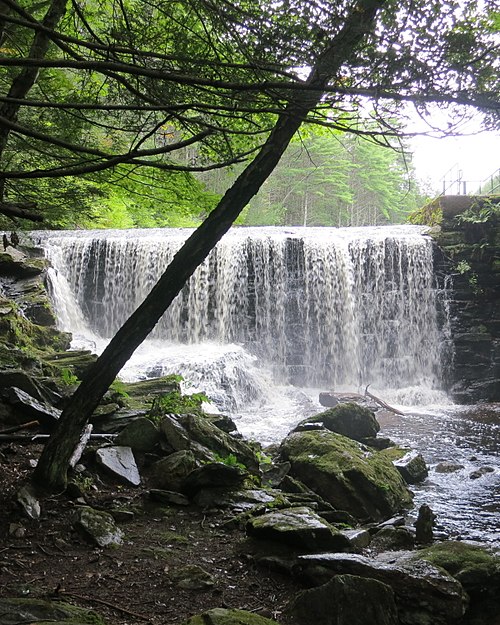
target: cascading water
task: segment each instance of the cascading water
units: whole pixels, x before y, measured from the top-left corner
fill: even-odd
[[[362,229],[239,229],[224,237],[204,264],[199,268],[152,333],[152,339],[195,345],[204,341],[239,344],[269,366],[279,381],[331,388],[372,384],[379,388],[416,386],[438,387],[440,370],[440,336],[437,322],[431,242],[413,227]],[[185,230],[145,231],[68,232],[43,235],[43,243],[60,281],[66,280],[89,330],[103,338],[110,338],[146,296],[186,237]],[[56,299],[57,309],[65,330],[82,332],[82,319],[69,310],[66,290],[64,300]]]
[[[318,389],[362,391],[365,385],[388,401],[403,406],[407,416],[381,419],[384,434],[421,451],[431,468],[449,460],[461,467],[452,476],[434,471],[424,485],[416,487],[416,505],[424,501],[431,504],[448,531],[455,535],[498,542],[500,413],[497,408],[469,411],[452,405],[440,389],[441,359],[450,341],[443,323],[446,307],[436,287],[432,261],[432,242],[418,227],[235,229],[226,235],[182,291],[153,332],[152,337],[139,348],[122,372],[124,379],[138,379],[180,372],[192,389],[204,391],[220,409],[232,413],[241,432],[264,443],[279,442],[299,420],[322,409],[318,403]],[[52,264],[51,275],[52,294],[61,328],[72,332],[77,346],[86,345],[99,352],[126,318],[139,305],[190,232],[182,230],[34,232]],[[469,478],[479,467],[488,467],[476,481]]]

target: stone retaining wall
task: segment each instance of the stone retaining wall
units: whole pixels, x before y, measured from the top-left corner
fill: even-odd
[[[443,285],[448,275],[453,278],[448,300],[450,339],[451,347],[448,351],[447,376],[447,387],[454,400],[463,403],[472,403],[480,401],[500,402],[500,218],[499,214],[500,196],[485,197],[444,196],[432,203],[431,211],[442,210],[442,220],[440,228],[435,228],[433,236],[437,244],[436,255],[436,268]]]

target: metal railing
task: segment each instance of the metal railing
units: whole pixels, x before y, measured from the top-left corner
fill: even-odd
[[[455,164],[445,173],[441,180],[442,184],[442,188],[441,195],[485,195],[500,194],[500,167],[492,172],[489,176],[482,180],[464,180],[463,173],[458,164]]]

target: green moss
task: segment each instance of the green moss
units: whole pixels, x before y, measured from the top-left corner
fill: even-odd
[[[408,220],[411,224],[418,225],[436,226],[441,224],[443,220],[443,211],[440,203],[440,199],[436,198],[425,205],[421,208],[413,212],[409,215]]]
[[[416,556],[444,569],[461,583],[468,592],[473,594],[482,591],[489,586],[493,591],[500,582],[500,557],[484,548],[469,543],[454,541],[448,541],[436,544],[419,551]]]

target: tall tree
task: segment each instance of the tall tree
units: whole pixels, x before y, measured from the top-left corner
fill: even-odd
[[[82,427],[125,362],[148,334],[185,283],[268,177],[292,138],[305,120],[364,135],[365,131],[360,123],[367,100],[379,125],[368,134],[381,136],[398,132],[387,123],[401,102],[462,104],[485,109],[493,122],[498,112],[498,75],[490,70],[497,61],[491,30],[472,18],[487,20],[475,3],[378,0],[344,0],[335,3],[291,0],[263,5],[252,0],[216,3],[209,0],[139,2],[132,0],[72,2],[71,20],[61,19],[59,31],[49,27],[13,0],[2,1],[11,10],[0,17],[7,23],[49,36],[52,47],[34,58],[6,55],[0,60],[5,70],[35,67],[40,70],[67,73],[76,87],[74,99],[60,100],[3,97],[4,104],[20,105],[17,117],[0,117],[9,137],[23,138],[50,153],[50,164],[34,170],[4,166],[0,178],[14,185],[15,181],[94,172],[119,168],[123,163],[166,171],[202,171],[256,155],[201,226],[192,234],[145,301],[125,323],[90,370],[69,403],[36,468],[35,479],[52,490],[65,485],[68,460]],[[96,146],[93,136],[77,143],[39,124],[26,110],[57,110],[63,119],[78,119],[102,129],[103,142]],[[182,149],[197,145],[197,161],[187,163],[177,156]],[[474,45],[465,37],[455,37],[460,29],[469,34],[474,30]]]

